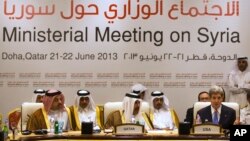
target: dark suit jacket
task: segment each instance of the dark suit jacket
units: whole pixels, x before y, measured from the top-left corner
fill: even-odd
[[[236,118],[236,111],[233,109],[222,104],[220,117],[219,124],[220,124],[222,128],[227,129],[229,129],[230,126],[233,125],[234,122]],[[209,122],[213,123],[212,122],[212,116],[211,109],[211,105],[208,106],[198,111],[197,114],[200,116],[201,120],[202,123]]]
[[[193,108],[188,108],[186,114],[186,118],[183,120],[186,122],[190,122],[191,127],[193,124],[193,114],[194,108],[192,107]]]

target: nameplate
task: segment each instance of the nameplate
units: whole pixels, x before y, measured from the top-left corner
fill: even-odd
[[[122,125],[117,125],[115,128],[115,134],[118,135],[143,135],[144,133],[144,127],[143,125],[135,124],[120,124]]]
[[[222,134],[222,130],[220,126],[219,125],[211,124],[196,124],[198,125],[194,125],[193,128],[193,133],[196,134],[212,135],[217,135]]]

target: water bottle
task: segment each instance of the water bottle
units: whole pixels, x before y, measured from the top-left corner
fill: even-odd
[[[135,123],[135,124],[140,125],[140,121],[138,119]]]
[[[62,134],[63,131],[64,121],[58,121],[59,125],[59,134]]]
[[[143,120],[141,120],[139,121],[140,125],[146,126],[145,125],[145,121]]]
[[[54,118],[50,118],[50,133],[54,133],[54,126],[55,122]]]
[[[59,123],[57,119],[57,117],[54,123],[54,134],[59,134]]]
[[[4,140],[7,140],[8,138],[9,129],[8,126],[8,118],[7,120],[6,118],[5,123],[3,127],[2,131],[4,134]]]

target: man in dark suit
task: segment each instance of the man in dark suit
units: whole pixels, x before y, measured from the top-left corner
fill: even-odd
[[[190,108],[188,108],[186,114],[186,118],[184,120],[185,122],[189,122],[191,126],[192,124],[193,126],[193,114],[194,108],[192,107]],[[210,101],[210,98],[208,92],[204,91],[203,91],[199,93],[198,96],[198,101],[201,102],[206,102]]]
[[[236,111],[233,109],[222,104],[222,102],[224,98],[224,92],[222,88],[218,86],[215,85],[210,88],[209,92],[211,105],[208,106],[203,108],[197,112],[197,118],[198,122],[204,123],[208,122],[221,125],[221,127],[225,129],[229,129],[230,126],[233,125],[236,119]]]

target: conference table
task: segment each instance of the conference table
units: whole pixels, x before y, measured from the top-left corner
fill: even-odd
[[[123,141],[141,141],[139,140],[148,141],[161,141],[165,140],[170,141],[179,141],[177,140],[184,141],[188,141],[192,140],[197,141],[229,141],[229,137],[225,137],[224,135],[191,135],[193,134],[187,135],[181,135],[173,133],[163,134],[159,134],[153,133],[155,134],[148,134],[132,135],[117,135],[110,133],[106,133],[100,132],[102,133],[87,134],[83,134],[82,135],[80,131],[71,131],[67,132],[63,132],[62,134],[57,135],[49,133],[44,135],[37,135],[33,134],[27,135],[22,135],[20,134],[16,135],[14,139],[12,135],[10,133],[9,138],[10,136],[10,141],[39,141],[43,140],[44,141],[48,140],[61,141],[80,141],[78,140],[86,141],[90,141],[88,140],[94,141],[98,141],[102,140],[107,141],[112,141],[116,140]]]

